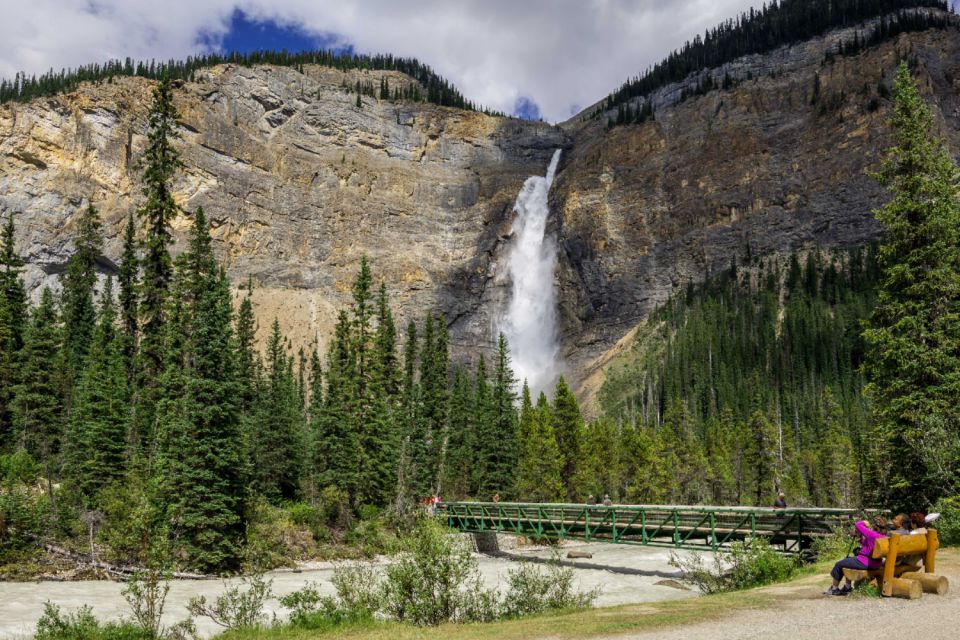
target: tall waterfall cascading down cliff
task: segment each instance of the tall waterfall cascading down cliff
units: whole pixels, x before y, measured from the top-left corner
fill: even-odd
[[[556,243],[544,234],[549,213],[548,194],[555,175],[561,152],[558,148],[554,153],[545,176],[531,176],[526,180],[517,197],[514,207],[516,215],[512,229],[513,237],[506,264],[511,281],[511,296],[505,312],[500,318],[498,327],[508,340],[514,371],[520,381],[526,380],[530,387],[531,393],[535,395],[552,383],[557,374],[559,347],[557,332],[556,300],[553,281],[556,258]]]

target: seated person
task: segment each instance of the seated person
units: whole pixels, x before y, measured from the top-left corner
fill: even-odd
[[[915,512],[909,516],[910,535],[926,535],[927,531],[926,526],[926,517],[923,513]],[[910,567],[915,570],[919,570],[924,560],[924,553],[901,556],[898,555],[897,562],[897,567]]]
[[[845,558],[837,562],[830,573],[833,583],[824,593],[828,595],[844,595],[852,591],[852,585],[848,579],[842,590],[839,585],[841,580],[844,576],[843,572],[844,568],[863,570],[877,569],[883,566],[883,561],[871,557],[876,540],[886,537],[887,521],[883,516],[877,516],[873,519],[872,528],[864,521],[858,521],[855,525],[857,531],[860,535],[860,550],[856,555]]]
[[[914,512],[910,514],[911,535],[926,535],[927,531],[926,525],[927,521],[925,514],[921,512]]]
[[[892,521],[890,534],[909,535],[911,531],[910,519],[908,515],[904,513],[900,513],[894,517]]]
[[[779,492],[777,497],[774,502],[773,508],[778,509],[783,509],[787,508],[787,504],[785,498],[785,492]]]

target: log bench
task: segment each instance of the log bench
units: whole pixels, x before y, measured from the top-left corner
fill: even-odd
[[[939,540],[936,530],[931,529],[924,535],[907,535],[893,534],[889,537],[876,540],[871,556],[875,559],[882,559],[884,563],[883,567],[870,570],[843,569],[845,577],[854,584],[864,581],[876,580],[883,596],[916,599],[924,593],[945,594],[949,587],[947,577],[935,575],[936,552],[939,547]],[[911,556],[917,557],[914,562],[903,563],[904,559]]]

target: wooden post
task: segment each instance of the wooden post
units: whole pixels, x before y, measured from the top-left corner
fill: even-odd
[[[926,536],[927,540],[927,549],[924,558],[924,571],[927,573],[935,573],[935,560],[936,552],[939,547],[939,539],[936,529],[928,529]]]
[[[890,536],[888,552],[885,561],[883,575],[882,595],[888,597],[893,595],[894,587],[896,559],[900,541],[900,535],[895,533]]]
[[[920,583],[924,593],[930,593],[939,595],[943,595],[947,593],[949,586],[948,579],[944,576],[939,576],[930,573],[908,572],[901,575],[901,578],[916,581]]]

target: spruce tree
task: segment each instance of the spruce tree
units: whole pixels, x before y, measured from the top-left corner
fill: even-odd
[[[517,427],[516,394],[515,389],[516,379],[510,366],[509,350],[505,336],[501,332],[498,341],[491,399],[492,415],[492,438],[489,442],[490,447],[487,451],[488,461],[488,473],[499,480],[507,490],[508,496],[514,487],[517,462]]]
[[[491,453],[496,445],[493,441],[494,437],[495,414],[485,357],[481,352],[474,377],[474,421],[476,434],[475,457],[473,463],[472,494],[488,501],[494,493],[502,492],[505,488],[502,479],[493,476],[490,464],[492,457]]]
[[[121,479],[125,475],[127,458],[127,433],[129,418],[129,397],[127,375],[123,353],[123,334],[118,331],[116,324],[116,309],[114,304],[112,278],[108,278],[101,297],[97,324],[94,331],[85,367],[76,387],[70,421],[68,466],[65,473],[82,494],[88,507],[93,507],[98,493],[106,486]]]
[[[16,353],[23,345],[23,339],[28,323],[28,316],[27,297],[21,275],[23,268],[23,260],[16,251],[15,244],[15,233],[14,214],[10,212],[0,232],[0,293],[5,299],[11,334],[10,339],[10,353]]]
[[[68,396],[76,378],[81,375],[97,321],[94,296],[97,279],[96,266],[101,254],[103,241],[99,213],[92,204],[88,204],[79,217],[74,238],[74,251],[67,263],[66,272],[63,278],[63,290],[61,296],[64,359],[67,369],[64,376]]]
[[[474,401],[471,385],[471,376],[461,367],[456,367],[450,397],[449,427],[443,480],[442,484],[444,496],[464,498],[470,494],[471,486],[471,468],[475,459],[476,443]]]
[[[167,340],[168,348],[161,399],[158,404],[160,452],[159,474],[174,544],[187,559],[189,565],[206,572],[222,572],[237,568],[245,533],[246,483],[240,424],[239,399],[232,326],[233,314],[229,282],[213,257],[206,219],[201,208],[196,213],[188,251],[178,262],[175,308],[169,315],[168,334],[180,334]]]
[[[236,327],[235,332],[237,379],[240,386],[241,405],[244,412],[249,412],[253,402],[258,372],[258,356],[255,347],[257,325],[252,303],[253,284],[251,279],[238,309],[235,322]]]
[[[59,466],[58,456],[63,435],[61,390],[59,385],[58,368],[60,361],[61,335],[57,319],[56,303],[50,289],[45,287],[42,292],[39,305],[33,309],[24,337],[24,344],[20,354],[20,365],[18,371],[18,382],[14,389],[14,415],[21,446],[42,465],[47,484],[48,494],[53,505],[54,498],[53,487]]]
[[[17,378],[16,370],[28,318],[27,313],[26,293],[21,277],[23,262],[16,250],[14,241],[15,231],[12,211],[0,230],[0,451],[13,445],[14,436],[13,391]]]
[[[899,69],[894,86],[895,111],[891,121],[895,141],[875,178],[892,193],[892,200],[875,213],[885,233],[877,257],[882,272],[876,307],[864,336],[868,346],[864,368],[873,402],[872,438],[879,447],[878,458],[872,462],[874,496],[893,507],[914,509],[935,502],[940,496],[956,494],[960,480],[960,415],[956,399],[960,396],[960,182],[960,172],[942,141],[932,134],[933,118],[905,64]]]
[[[562,375],[557,382],[554,393],[552,413],[555,433],[562,462],[561,469],[561,478],[568,490],[568,498],[575,499],[575,494],[573,488],[573,480],[579,457],[579,436],[583,429],[583,418],[576,399]]]
[[[565,500],[566,494],[560,475],[561,460],[554,431],[550,407],[545,394],[541,392],[536,407],[532,406],[528,388],[525,382],[523,387],[520,420],[520,430],[523,435],[520,440],[516,495],[518,500],[534,502],[559,502]]]
[[[147,145],[140,166],[142,172],[144,203],[137,214],[145,226],[144,253],[141,264],[141,297],[139,304],[141,339],[139,347],[140,364],[138,370],[140,391],[137,401],[134,439],[141,448],[149,448],[154,426],[154,407],[156,403],[157,383],[161,376],[165,357],[164,343],[167,301],[173,273],[172,261],[167,247],[172,243],[171,222],[179,211],[172,192],[172,182],[177,172],[182,166],[180,155],[174,144],[179,135],[176,128],[178,117],[172,98],[172,86],[169,79],[163,78],[154,90],[153,101],[148,117]]]
[[[119,286],[119,299],[121,324],[123,332],[123,352],[127,370],[128,381],[132,384],[135,379],[135,367],[137,355],[139,324],[138,312],[139,261],[137,253],[136,236],[134,213],[130,213],[127,218],[127,223],[125,227],[123,249],[117,275]]]
[[[300,481],[302,466],[305,461],[303,456],[305,437],[302,414],[299,407],[299,397],[293,367],[293,359],[287,355],[278,320],[274,319],[266,346],[265,375],[257,397],[255,431],[252,435],[253,457],[255,486],[260,493],[275,501],[295,499],[300,493]]]
[[[353,395],[353,365],[350,354],[350,320],[345,310],[341,310],[335,329],[335,335],[330,345],[326,373],[326,391],[324,395],[322,412],[317,424],[314,457],[319,488],[334,487],[349,496],[354,496],[359,488],[359,471],[360,462],[359,439],[350,410]]]

